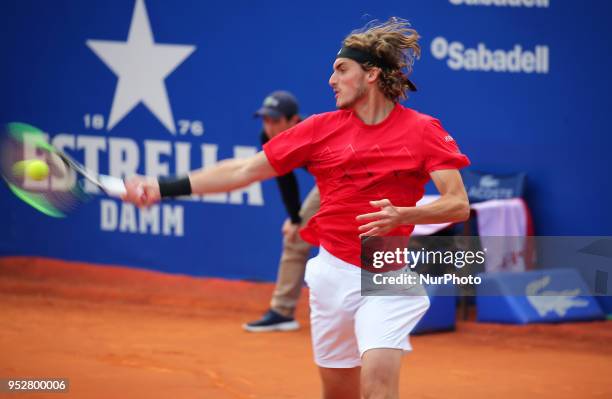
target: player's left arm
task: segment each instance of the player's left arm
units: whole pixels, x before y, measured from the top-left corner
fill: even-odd
[[[426,205],[417,207],[399,207],[394,205],[387,199],[371,201],[371,205],[380,209],[379,211],[357,216],[357,220],[365,223],[359,227],[360,236],[369,236],[384,235],[401,225],[430,224],[465,221],[469,218],[470,210],[467,196],[460,173],[456,169],[435,170],[429,174],[440,194],[440,198]]]

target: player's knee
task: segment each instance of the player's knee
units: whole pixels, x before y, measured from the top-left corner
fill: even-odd
[[[368,373],[368,375],[362,376],[361,387],[362,395],[364,399],[395,399],[397,394],[396,379],[380,370]]]

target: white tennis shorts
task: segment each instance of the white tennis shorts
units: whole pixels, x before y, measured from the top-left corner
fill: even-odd
[[[390,348],[401,349],[406,352],[411,351],[409,335],[429,307],[429,299],[422,289],[422,295],[392,296],[361,296],[361,269],[334,256],[321,247],[318,255],[309,260],[306,268],[305,279],[310,289],[311,331],[315,363],[320,367],[331,368],[353,368],[361,365],[361,358],[367,350],[379,348]]]

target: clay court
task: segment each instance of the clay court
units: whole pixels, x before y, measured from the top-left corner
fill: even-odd
[[[56,397],[94,398],[319,398],[319,378],[311,357],[307,301],[301,301],[297,316],[304,327],[299,332],[254,334],[242,331],[240,325],[265,309],[273,284],[187,277],[125,268],[71,263],[33,258],[5,258],[0,261],[0,352],[0,377],[66,377],[71,381],[69,394],[4,394],[4,397],[35,398]],[[412,337],[415,352],[404,358],[401,385],[401,397],[430,399],[437,398],[612,398],[612,321],[552,325],[506,326],[465,321],[459,323],[457,331]]]

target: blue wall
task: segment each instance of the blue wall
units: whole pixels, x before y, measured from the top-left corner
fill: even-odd
[[[333,60],[344,35],[374,18],[383,19],[395,15],[409,19],[422,36],[423,57],[416,63],[413,77],[420,89],[405,104],[440,118],[471,159],[475,169],[497,172],[525,171],[528,175],[529,201],[538,235],[610,235],[612,220],[609,178],[612,162],[605,152],[612,145],[607,119],[610,109],[612,57],[608,48],[612,34],[608,19],[612,12],[612,3],[605,1],[480,0],[481,3],[520,3],[524,6],[470,5],[468,0],[312,2],[302,3],[271,1],[259,2],[145,1],[155,43],[196,46],[194,51],[164,80],[177,134],[172,134],[146,106],[139,104],[111,128],[107,129],[118,78],[85,42],[91,40],[126,42],[135,7],[133,1],[58,1],[14,0],[0,3],[2,23],[0,81],[4,94],[0,100],[0,121],[27,121],[55,135],[66,134],[79,148],[87,138],[101,142],[97,167],[107,174],[110,154],[126,142],[135,147],[139,173],[145,173],[146,156],[154,148],[171,148],[154,162],[175,171],[176,142],[189,150],[192,168],[199,167],[217,149],[218,160],[257,149],[260,123],[250,116],[267,93],[278,88],[290,89],[300,98],[304,115],[334,109],[333,95],[327,84]],[[0,205],[5,216],[0,235],[0,254],[30,254],[104,263],[122,264],[190,274],[262,279],[274,279],[281,241],[280,226],[285,216],[274,182],[263,182],[261,202],[257,197],[257,186],[250,196],[223,197],[220,202],[176,201],[159,210],[160,233],[140,232],[140,214],[134,212],[136,224],[130,222],[131,211],[115,201],[98,196],[65,219],[51,219],[33,211],[11,195],[4,185],[0,188]],[[518,43],[524,51],[546,46],[545,73],[508,72],[456,69],[460,53],[445,54],[444,43],[453,48],[477,48],[480,42],[489,50],[513,50]],[[179,120],[200,121],[205,127],[204,135],[180,134]],[[103,130],[85,126],[85,115],[103,116]],[[300,172],[304,194],[313,180]],[[116,223],[109,219],[109,209],[117,211]],[[546,7],[526,7],[531,3],[547,3]],[[84,151],[76,149],[74,155],[84,160]],[[203,143],[207,144],[208,156],[201,156]],[[179,218],[164,224],[164,216]],[[103,229],[103,210],[108,223]]]

